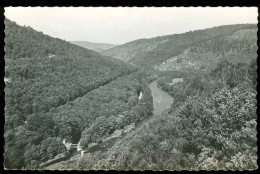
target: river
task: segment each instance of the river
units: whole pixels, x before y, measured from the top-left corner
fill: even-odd
[[[153,104],[154,110],[153,114],[156,115],[160,114],[165,110],[169,108],[170,108],[171,104],[173,103],[173,99],[170,94],[167,93],[157,86],[157,80],[156,80],[151,83],[150,83],[149,87],[151,90],[152,95],[153,99]]]
[[[156,80],[149,84],[149,88],[151,89],[151,93],[153,98],[153,104],[154,110],[152,115],[148,117],[145,118],[137,123],[135,127],[131,132],[135,131],[141,127],[144,123],[147,123],[152,117],[162,113],[165,110],[169,108],[173,102],[173,99],[170,94],[167,93],[157,86],[157,80]],[[109,140],[110,141],[105,142],[93,147],[88,149],[86,152],[91,153],[92,153],[99,150],[102,152],[105,152],[115,144],[115,142],[121,139],[127,135],[125,134],[124,133],[121,137],[117,137]],[[55,161],[57,162],[61,162],[59,161],[67,160],[70,158],[80,154],[80,153],[75,151],[68,155],[70,156],[60,160]],[[52,163],[51,163],[50,166],[54,164]],[[46,167],[48,166],[50,165],[46,165]],[[50,168],[48,169],[52,169],[54,168]]]

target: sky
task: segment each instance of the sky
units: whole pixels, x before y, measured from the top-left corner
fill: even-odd
[[[210,28],[216,26],[234,24],[257,23],[258,12],[256,7],[193,7],[144,7],[140,8],[136,7],[7,7],[5,10],[5,17],[21,25],[29,26],[36,30],[53,37],[63,39],[67,41],[86,41],[100,43],[122,44],[134,40],[144,38],[150,38],[165,35],[182,33],[199,29]]]

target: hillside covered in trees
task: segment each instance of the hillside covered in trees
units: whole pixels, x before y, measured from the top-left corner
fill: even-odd
[[[129,111],[129,117],[126,115],[124,120],[120,123],[110,126],[111,130],[114,126],[123,126],[132,121],[139,119],[137,115],[132,113],[140,112],[142,106],[136,106],[138,94],[146,85],[145,81],[140,82],[141,75],[127,75],[132,73],[137,69],[132,66],[111,58],[103,56],[97,53],[71,44],[65,41],[53,38],[36,31],[29,27],[22,27],[7,19],[5,21],[5,60],[6,64],[5,71],[5,79],[6,83],[5,92],[5,151],[4,155],[6,168],[19,168],[33,165],[37,165],[41,162],[51,158],[60,153],[65,151],[65,147],[62,143],[63,137],[74,143],[80,139],[83,131],[92,125],[98,117],[104,116],[109,117],[111,122],[115,122],[115,116],[123,112]],[[140,113],[140,118],[149,112],[145,113]]]
[[[113,146],[105,152],[99,151],[94,152],[67,162],[67,161],[50,166],[48,169],[81,169],[85,170],[94,169],[135,170],[248,170],[257,168],[256,109],[256,75],[257,41],[255,25],[234,25],[205,30],[208,36],[223,36],[203,42],[199,42],[202,35],[196,39],[189,40],[187,38],[182,41],[175,44],[195,43],[189,46],[189,51],[193,53],[200,53],[202,56],[198,56],[197,59],[204,68],[186,68],[187,62],[183,63],[184,66],[179,69],[171,68],[161,69],[157,68],[153,70],[147,68],[146,76],[149,82],[157,79],[157,83],[159,87],[173,96],[173,102],[170,108],[166,110],[161,114],[156,115],[148,122],[132,133],[124,137],[121,141],[117,141]],[[162,59],[151,56],[152,59],[160,64],[165,61],[162,54]],[[203,59],[207,56],[213,59],[218,57],[218,61],[212,61],[211,64]],[[148,61],[148,55],[146,59],[139,59],[146,65],[153,63],[153,60]],[[177,50],[181,47],[178,46],[169,48],[168,52],[172,52]],[[202,54],[210,52],[212,56],[206,55]],[[203,31],[195,31],[191,33],[199,33]],[[174,79],[182,79],[174,83]],[[120,46],[113,49],[118,49],[125,46]],[[218,34],[214,33],[219,30]]]
[[[44,169],[88,170],[99,169],[132,170],[246,170],[257,168],[256,119],[256,89],[257,27],[253,24],[245,24],[223,26],[148,39],[142,39],[118,46],[105,51],[101,54],[72,44],[63,40],[50,37],[29,27],[22,27],[6,18],[5,23],[5,85],[5,139],[4,166],[9,169],[39,169],[42,164],[62,154],[68,154],[62,142],[65,138],[67,142],[81,145],[87,152],[64,161],[52,164]],[[158,112],[153,111],[164,104],[160,94],[154,95],[151,85],[168,97],[169,105]],[[160,105],[154,106],[155,99]],[[113,144],[106,145],[112,139]]]
[[[154,67],[156,68],[165,61],[165,63],[172,62],[172,66],[168,65],[167,70],[171,70],[174,68],[168,68],[180,65],[184,66],[196,63],[205,62],[205,60],[208,64],[203,64],[204,68],[211,63],[216,62],[216,58],[224,55],[229,57],[229,59],[234,59],[239,56],[244,59],[249,59],[246,57],[256,56],[254,55],[249,55],[250,50],[256,50],[256,38],[257,26],[253,24],[238,24],[236,25],[229,25],[216,27],[208,29],[192,31],[181,34],[168,35],[149,39],[142,39],[134,41],[121,45],[115,47],[105,51],[101,54],[107,55],[142,67]],[[165,70],[165,66],[158,67]],[[196,68],[201,68],[195,64]],[[166,62],[170,59],[174,60]],[[183,65],[181,62],[183,58]]]
[[[128,135],[118,142],[106,152],[97,151],[75,159],[69,162],[57,163],[47,169],[81,169],[85,170],[94,169],[135,170],[236,170],[257,169],[256,108],[256,65],[253,59],[251,65],[241,63],[234,65],[227,62],[221,62],[209,75],[203,74],[183,74],[176,72],[171,72],[178,74],[174,77],[184,77],[184,81],[176,83],[171,88],[163,87],[165,74],[159,78],[158,84],[161,84],[163,89],[173,95],[174,101],[170,109],[161,114],[154,117],[147,123],[133,133]],[[221,73],[228,79],[234,79],[234,81],[223,81]]]

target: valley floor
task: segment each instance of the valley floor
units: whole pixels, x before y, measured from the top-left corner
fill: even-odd
[[[149,87],[151,90],[152,95],[153,99],[153,106],[154,110],[152,115],[143,119],[137,123],[135,127],[128,133],[123,133],[121,136],[113,138],[107,141],[90,148],[86,150],[85,154],[92,153],[93,153],[97,151],[105,152],[112,148],[114,144],[118,142],[123,140],[123,138],[127,135],[132,134],[137,130],[144,124],[149,122],[149,120],[155,116],[162,113],[162,112],[170,107],[173,101],[173,99],[171,95],[159,88],[157,84],[157,80],[154,81],[149,84]],[[84,157],[85,156],[81,157],[79,152],[71,152],[74,153],[68,157],[70,158],[64,158],[64,161],[58,160],[57,163],[46,166],[45,169],[50,170],[57,170],[60,163],[62,163],[66,161],[77,161]]]

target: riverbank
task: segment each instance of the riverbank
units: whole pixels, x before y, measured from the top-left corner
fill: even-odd
[[[85,151],[85,154],[93,153],[97,151],[102,151],[100,152],[104,153],[114,146],[116,142],[120,141],[129,134],[132,134],[144,124],[148,122],[150,120],[155,116],[162,113],[162,112],[170,107],[173,101],[173,99],[170,94],[167,93],[157,86],[157,79],[149,84],[149,88],[150,88],[153,99],[153,106],[154,110],[152,115],[144,118],[135,124],[135,127],[130,131],[127,133],[122,133],[122,135],[108,140],[108,141],[102,143],[97,145],[90,148]],[[67,158],[63,160],[58,162],[65,162],[64,160],[68,161],[75,161],[79,160],[85,156],[80,156],[79,154],[75,154],[75,156],[70,156],[70,158]],[[58,169],[59,164],[55,163],[45,167],[46,169],[51,170]]]

